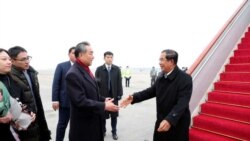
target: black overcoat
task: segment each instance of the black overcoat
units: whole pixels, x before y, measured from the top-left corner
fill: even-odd
[[[112,95],[109,94],[108,85],[108,72],[106,67],[105,64],[103,65],[98,67],[95,72],[95,76],[100,90],[100,94],[105,97],[109,97],[114,98],[114,104],[118,105],[118,100],[121,99],[122,95],[123,95],[122,80],[121,75],[121,71],[119,67],[115,65],[111,65],[110,75],[111,79],[111,93]],[[116,117],[118,116],[118,112],[110,112],[112,117]],[[108,118],[108,116],[106,113],[106,118]]]
[[[102,118],[103,120],[105,106],[104,102],[105,98],[100,96],[98,91],[98,87],[95,81],[87,72],[82,66],[76,62],[69,70],[66,76],[66,90],[69,96],[71,107],[70,118],[71,116],[70,122],[69,141],[103,141],[104,139],[102,129]]]
[[[192,77],[181,70],[176,66],[172,72],[165,78],[163,74],[159,76],[155,84],[151,87],[147,89],[137,93],[133,94],[133,103],[141,102],[141,101],[156,97],[157,119],[155,125],[154,137],[154,141],[188,141],[188,134],[190,122],[191,118],[189,108],[189,102],[191,97],[192,91]],[[170,130],[166,132],[160,132],[162,133],[157,132],[160,122],[165,119],[171,124]]]

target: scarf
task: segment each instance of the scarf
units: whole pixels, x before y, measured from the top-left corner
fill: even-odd
[[[10,95],[7,89],[4,84],[0,81],[0,90],[2,97],[2,99],[0,101],[0,117],[2,117],[6,116],[6,115],[8,112],[10,108]]]
[[[86,65],[78,59],[76,59],[76,61],[79,65],[80,63],[80,65],[83,69],[87,71],[87,72],[91,77],[92,78],[94,79],[94,75],[93,74],[87,65]]]

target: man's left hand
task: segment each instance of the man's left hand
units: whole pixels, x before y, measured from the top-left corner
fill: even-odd
[[[171,125],[167,120],[163,120],[160,124],[158,129],[156,130],[159,132],[166,132],[170,129]]]

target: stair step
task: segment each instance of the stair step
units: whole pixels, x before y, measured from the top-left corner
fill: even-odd
[[[230,59],[230,63],[234,64],[243,63],[250,63],[250,56],[245,56],[241,57],[231,57]]]
[[[248,122],[250,125],[250,108],[239,107],[230,105],[226,105],[213,103],[205,103],[201,105],[201,113],[208,114],[208,115],[212,115],[225,118],[239,121],[244,122]]]
[[[208,102],[215,102],[227,104],[236,105],[240,106],[249,107],[250,109],[250,92],[249,95],[245,94],[234,93],[226,92],[221,92],[213,91],[208,94]]]
[[[236,140],[225,136],[223,136],[219,135],[205,131],[193,128],[191,128],[189,132],[189,140],[192,141],[234,141]]]
[[[250,63],[245,63],[247,64],[229,64],[225,66],[225,71],[228,72],[250,72]]]
[[[250,56],[250,48],[248,49],[239,49],[234,51],[234,55],[235,57],[246,56]]]
[[[250,47],[250,45],[241,43],[239,44],[238,45],[238,49],[249,49]]]
[[[249,31],[247,32],[246,32],[244,37],[250,37],[250,31]]]
[[[241,43],[245,43],[249,44],[250,43],[250,39],[249,36],[245,36],[247,37],[243,37],[241,40]]]
[[[250,82],[250,72],[223,72],[225,73],[221,73],[220,76],[220,80],[223,81],[237,81],[246,82]]]
[[[193,126],[198,128],[202,128],[203,129],[208,130],[229,136],[236,137],[234,138],[239,138],[243,140],[250,140],[250,125],[238,122],[213,117],[204,115],[199,115],[193,118]]]
[[[218,81],[220,82],[215,82],[214,85],[214,90],[223,91],[239,92],[246,93],[250,93],[250,83],[246,82],[241,82],[225,81]]]

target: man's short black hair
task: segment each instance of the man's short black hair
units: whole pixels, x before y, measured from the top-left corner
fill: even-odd
[[[71,47],[68,51],[68,54],[70,54],[72,50],[75,50],[75,47]]]
[[[19,53],[23,52],[27,52],[23,47],[19,46],[15,46],[10,48],[9,49],[8,51],[11,58],[14,59],[18,56]]]
[[[104,57],[108,55],[112,55],[113,57],[113,53],[111,51],[107,51],[104,53]]]

